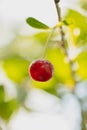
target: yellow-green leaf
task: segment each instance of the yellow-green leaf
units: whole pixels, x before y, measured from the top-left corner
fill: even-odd
[[[28,76],[28,65],[29,65],[28,61],[22,58],[18,57],[13,57],[9,58],[3,61],[3,67],[8,77],[12,80],[18,83],[21,83],[23,79],[27,76]]]

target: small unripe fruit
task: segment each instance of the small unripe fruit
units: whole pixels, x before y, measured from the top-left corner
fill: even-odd
[[[44,82],[49,80],[53,75],[53,70],[54,72],[53,66],[49,61],[41,59],[42,60],[36,60],[32,62],[29,68],[29,71],[30,75],[32,78],[33,79],[37,81]]]

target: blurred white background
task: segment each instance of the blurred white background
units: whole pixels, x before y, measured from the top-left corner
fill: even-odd
[[[55,7],[54,2],[53,0],[36,0],[21,0],[0,0],[0,46],[4,45],[9,43],[9,40],[12,40],[14,38],[14,34],[12,34],[12,32],[19,28],[20,32],[20,33],[27,34],[27,35],[32,32],[32,30],[28,25],[27,27],[26,21],[25,23],[26,18],[31,16],[34,17],[50,26],[54,26],[57,22],[57,16]],[[66,10],[66,9],[71,8],[76,8],[77,10],[78,0],[61,0],[60,5],[62,9],[62,15],[64,15]]]

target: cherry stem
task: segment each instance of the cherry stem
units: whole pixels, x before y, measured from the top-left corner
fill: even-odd
[[[46,41],[43,54],[42,58],[44,58],[46,53],[48,44],[53,34],[55,29],[57,28],[55,27],[53,27]]]

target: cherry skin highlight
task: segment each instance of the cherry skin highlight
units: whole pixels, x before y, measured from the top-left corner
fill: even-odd
[[[31,77],[33,78],[31,79],[42,82],[48,81],[51,77],[52,79],[54,68],[53,70],[53,66],[49,61],[41,59],[42,60],[36,60],[32,62],[29,68],[29,72]]]

